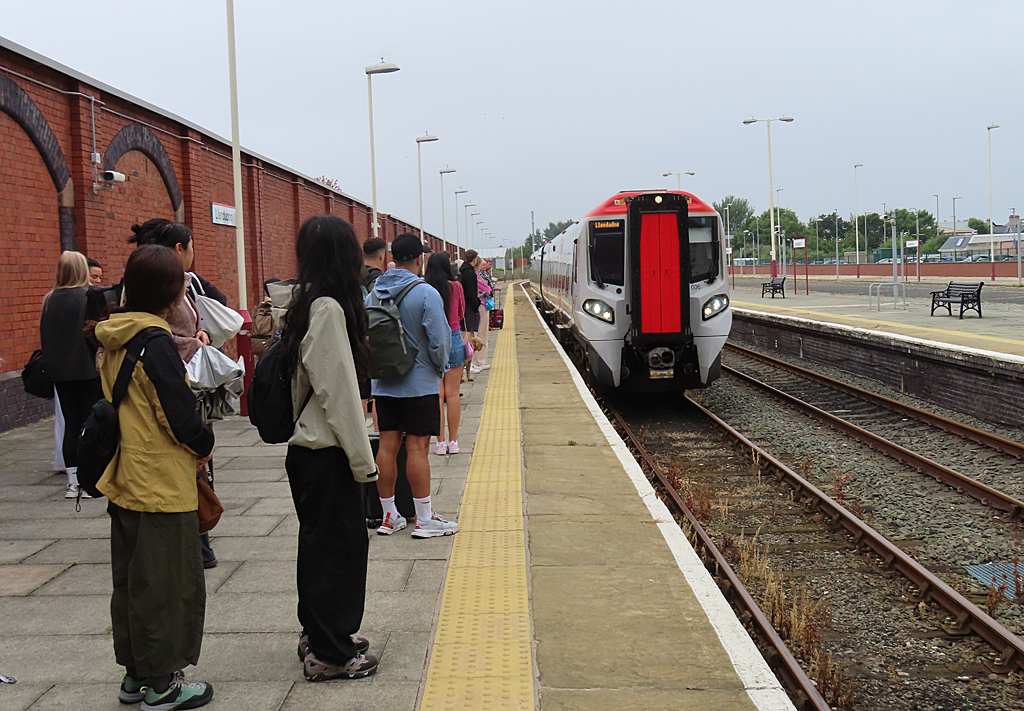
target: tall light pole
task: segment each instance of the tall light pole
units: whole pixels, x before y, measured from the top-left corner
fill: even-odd
[[[442,237],[446,242],[446,227],[445,220],[444,197],[444,178],[445,174],[457,172],[456,170],[449,167],[439,170],[441,186],[441,201],[442,223]]]
[[[952,199],[953,228],[954,248],[954,258],[956,258],[956,244],[957,246],[956,238],[957,230],[956,217],[956,213],[955,209],[957,200],[962,198],[962,196],[953,196]]]
[[[239,309],[247,321],[247,282],[245,256],[244,225],[240,148],[235,50],[235,28],[233,8],[233,0],[226,0],[228,41],[229,82],[232,140],[232,154],[235,212],[237,270],[238,274]]]
[[[775,192],[773,186],[772,151],[771,148],[771,134],[770,127],[772,121],[781,121],[789,123],[795,120],[791,117],[781,117],[773,119],[759,119],[753,118],[743,120],[743,125],[749,125],[760,121],[766,123],[767,128],[768,150],[769,182],[770,197],[771,233],[772,246],[771,249],[771,270],[773,278],[777,276],[777,236],[775,232],[774,213],[774,206]]]
[[[664,172],[662,177],[667,177],[673,175],[677,176],[677,186],[679,191],[681,191],[681,175],[685,174],[691,176],[695,175],[695,172],[691,171],[684,171],[682,172]]]
[[[458,189],[454,191],[455,196],[456,218],[455,220],[456,224],[456,244],[458,244],[460,238],[459,233],[458,206],[459,195],[463,194],[468,192],[468,190],[462,189]]]
[[[855,261],[857,266],[856,271],[857,277],[860,278],[859,241],[859,211],[858,176],[857,169],[864,164],[854,163],[855,185],[855,211],[854,216],[855,220]],[[865,223],[865,231],[866,229],[866,221]]]
[[[816,255],[820,253],[820,238],[819,231],[820,215],[819,218],[815,218],[816,240]]]
[[[836,271],[836,276],[838,282],[840,277],[839,260],[839,243],[838,220],[838,208],[834,209],[835,221],[835,249]]]
[[[988,148],[989,184],[990,200],[990,218],[989,222],[990,230],[989,236],[990,240],[991,280],[995,280],[996,274],[994,246],[995,242],[993,201],[992,155],[992,146],[991,142],[992,130],[1000,128],[998,124],[991,124],[987,126]]]
[[[435,136],[428,134],[415,138],[417,145],[418,175],[419,195],[419,205],[420,239],[423,240],[424,234],[424,227],[422,178],[421,149],[422,143],[440,140]]]
[[[371,178],[372,196],[372,232],[374,237],[379,237],[379,227],[377,217],[377,201],[375,167],[375,156],[372,99],[372,75],[377,74],[383,74],[395,72],[400,69],[396,64],[383,62],[364,67],[368,82],[368,99],[370,134]]]
[[[781,202],[779,194],[784,188],[775,189],[775,202],[774,200],[776,214],[774,215],[773,230],[777,230],[781,242],[782,262],[782,275],[786,276],[786,260],[785,256],[786,248],[784,241],[782,239],[783,232],[781,222],[781,206],[777,203]],[[774,265],[773,267],[773,277],[776,276]],[[774,235],[773,237],[773,253],[774,255]],[[773,255],[773,264],[775,260]]]
[[[465,231],[467,242],[467,247],[469,246],[470,234],[469,208],[477,206],[474,203],[470,202],[464,204],[465,212]],[[456,245],[457,247],[460,245]]]
[[[476,238],[476,222],[477,221],[473,220],[472,227],[472,232],[470,232],[470,228],[467,226],[467,248],[475,248]],[[470,217],[475,217],[480,215],[482,213],[476,212],[470,213]]]
[[[932,194],[936,199],[936,210],[935,217],[936,233],[936,237],[938,240],[939,232],[939,218],[940,200],[938,194]],[[942,245],[940,242],[940,248]]]

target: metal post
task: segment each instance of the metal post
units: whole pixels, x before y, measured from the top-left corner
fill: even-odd
[[[420,224],[419,235],[422,243],[424,236],[424,229],[423,224],[424,220],[423,211],[422,171],[421,156],[421,142],[417,141],[418,180],[419,192],[419,226]]]
[[[854,165],[855,179],[855,211],[854,215],[855,229],[855,245],[856,277],[860,278],[859,243],[859,189],[857,168],[864,166],[858,163]],[[866,231],[866,216],[865,218],[865,233]]]
[[[372,101],[372,74],[367,73],[368,91],[369,128],[371,163],[371,183],[372,205],[372,229],[373,237],[378,237],[379,228],[377,214],[377,198],[375,168],[375,156]]]
[[[921,278],[921,249],[920,226],[919,216],[920,210],[915,210],[916,220],[916,238],[918,242],[917,251],[917,279],[920,284]]]
[[[990,197],[990,217],[989,224],[990,230],[989,234],[990,246],[991,274],[991,279],[994,283],[996,277],[994,235],[995,237],[994,226],[993,193],[992,162],[991,135],[993,129],[999,128],[999,124],[992,124],[987,126],[988,146],[989,187]]]
[[[836,278],[838,282],[840,278],[839,257],[839,243],[838,220],[838,207],[835,210],[835,247],[836,269]]]
[[[770,198],[771,254],[771,274],[774,279],[777,275],[777,264],[776,260],[777,238],[775,231],[774,200],[775,194],[773,184],[771,138],[770,126],[771,124],[771,118],[766,121],[767,130],[768,148],[769,178]]]

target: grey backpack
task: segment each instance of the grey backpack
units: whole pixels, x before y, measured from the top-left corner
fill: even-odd
[[[403,288],[394,298],[382,301],[375,291],[371,291],[371,305],[367,307],[368,325],[368,338],[371,351],[371,370],[370,377],[376,379],[393,379],[402,377],[412,369],[418,350],[408,343],[398,307],[408,292],[417,285],[425,283],[423,279],[418,279]]]

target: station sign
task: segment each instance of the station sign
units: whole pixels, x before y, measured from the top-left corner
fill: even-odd
[[[236,214],[234,206],[211,202],[211,218],[213,224],[231,226],[236,226]]]
[[[909,240],[905,243],[907,248],[910,248],[919,247],[921,241],[917,240]]]
[[[733,252],[733,248],[730,246],[725,248],[726,254],[732,254]]]
[[[794,248],[798,248],[805,247],[806,245],[806,240],[804,239],[795,239],[794,238],[793,243]]]

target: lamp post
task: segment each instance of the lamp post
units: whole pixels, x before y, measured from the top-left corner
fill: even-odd
[[[457,172],[456,170],[449,167],[439,170],[441,185],[441,201],[442,223],[442,237],[446,242],[446,227],[445,220],[444,197],[444,178],[445,174]]]
[[[753,275],[757,276],[756,275],[756,267],[760,257],[759,227],[759,216],[755,216],[756,239],[755,244],[755,258],[753,270]]]
[[[726,203],[724,207],[726,215],[725,233],[726,232],[725,238],[728,243],[726,246],[734,246],[730,228],[729,209],[731,203]],[[733,278],[735,275],[734,261],[735,257],[733,253],[729,261],[729,267],[733,274]]]
[[[936,238],[938,238],[939,232],[939,216],[940,202],[938,194],[932,194],[936,199],[936,211],[935,216],[936,234]],[[941,243],[939,246],[942,247]]]
[[[682,172],[664,172],[662,177],[667,177],[673,175],[677,176],[677,182],[678,190],[681,191],[681,175],[685,174],[691,176],[695,175],[695,172],[691,171],[684,171]]]
[[[820,252],[820,238],[819,231],[820,215],[819,218],[815,218],[816,240],[816,254]]]
[[[771,272],[773,278],[777,276],[777,259],[776,255],[777,247],[777,236],[775,232],[774,215],[774,204],[775,194],[773,186],[772,158],[771,143],[771,121],[793,122],[793,117],[781,117],[773,119],[758,119],[753,117],[742,121],[744,125],[749,125],[760,121],[766,123],[767,130],[768,150],[769,183],[771,226],[771,237],[772,241],[771,254]]]
[[[465,232],[467,241],[467,245],[470,238],[469,208],[477,206],[472,202],[464,204],[465,212]],[[456,245],[458,250],[459,245]]]
[[[472,232],[470,232],[470,227],[467,227],[467,244],[468,248],[475,248],[476,238],[475,223],[475,219],[473,222]],[[479,211],[470,213],[470,217],[475,217],[480,215]]]
[[[780,238],[784,235],[781,223],[781,206],[779,205],[780,199],[779,193],[785,189],[783,188],[775,189],[775,199],[773,203],[775,212],[773,216],[774,220],[772,229],[777,230]],[[781,240],[782,264],[782,274],[785,278],[787,269],[785,256],[786,246],[783,239]],[[775,258],[773,257],[773,277],[777,276],[774,266]],[[773,233],[773,255],[775,242]]]
[[[954,246],[954,260],[956,257],[956,253],[955,249],[957,244],[956,239],[957,229],[955,205],[956,207],[956,200],[962,199],[962,196],[953,196],[952,199],[953,230]]]
[[[993,195],[992,160],[992,146],[991,142],[992,130],[1000,128],[998,124],[991,124],[987,126],[988,148],[989,184],[990,200],[990,218],[989,222],[990,230],[989,236],[990,242],[991,276],[991,280],[994,281],[996,276],[994,245],[994,239],[995,235],[994,228]]]
[[[459,235],[458,206],[459,195],[468,192],[468,190],[462,189],[458,189],[454,191],[455,196],[456,218],[456,246],[458,243],[460,238]]]
[[[419,193],[420,239],[423,240],[424,232],[423,200],[422,181],[421,147],[422,143],[440,140],[435,136],[428,134],[415,138],[417,145],[418,177]]]
[[[379,227],[377,219],[377,201],[375,167],[375,156],[372,99],[372,76],[376,74],[383,74],[395,72],[400,69],[397,65],[392,63],[382,62],[364,67],[368,82],[368,97],[370,137],[372,204],[372,232],[374,237],[378,237]]]
[[[856,276],[860,278],[859,241],[859,190],[857,169],[864,164],[854,163],[855,185],[855,211],[854,215],[855,227],[855,252],[856,272]],[[866,221],[865,223],[865,232],[866,230]]]
[[[835,225],[835,249],[836,271],[836,278],[838,282],[840,277],[839,260],[839,243],[838,220],[838,208],[834,209]]]

